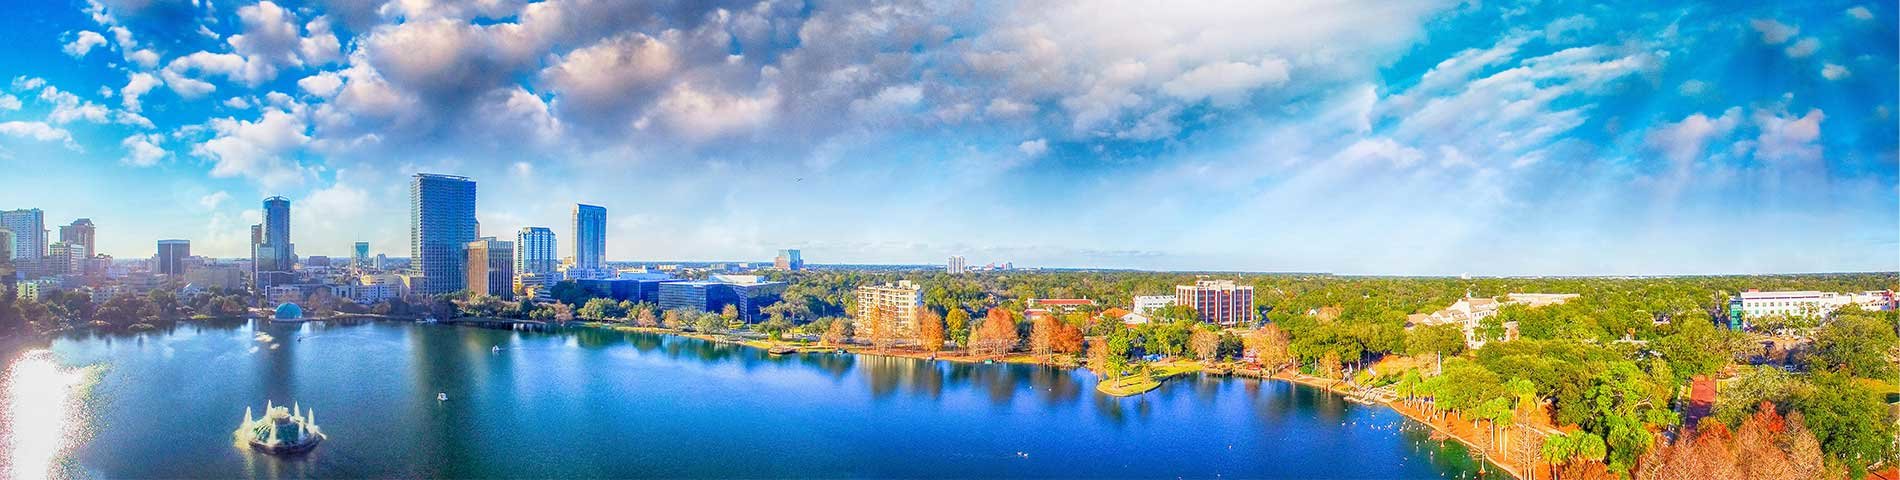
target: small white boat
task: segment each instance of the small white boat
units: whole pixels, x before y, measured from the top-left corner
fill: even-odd
[[[448,395],[444,392],[439,392],[437,397],[438,401],[444,401],[448,400]]]
[[[491,353],[499,353],[502,349],[498,345],[496,346],[491,347]]]

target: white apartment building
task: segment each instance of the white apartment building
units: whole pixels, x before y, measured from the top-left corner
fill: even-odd
[[[896,318],[899,331],[906,332],[912,331],[917,317],[924,307],[921,286],[906,280],[897,283],[877,286],[859,286],[856,291],[857,307],[856,318],[862,320],[872,318],[876,315],[891,315]]]
[[[948,257],[946,268],[946,273],[953,275],[959,275],[967,272],[967,261],[965,257],[958,255]]]
[[[1793,317],[1816,317],[1825,316],[1849,304],[1855,304],[1866,310],[1886,310],[1894,308],[1895,296],[1893,291],[1871,291],[1856,293],[1842,293],[1811,291],[1782,291],[1772,292],[1750,291],[1739,294],[1740,306],[1745,318],[1756,318],[1776,316]]]

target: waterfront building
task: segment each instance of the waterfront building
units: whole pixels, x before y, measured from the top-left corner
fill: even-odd
[[[856,290],[857,309],[856,318],[861,320],[873,318],[879,315],[888,315],[896,319],[900,332],[910,332],[914,327],[918,315],[924,307],[921,286],[910,281],[904,280],[893,284],[859,286]]]
[[[1201,321],[1225,326],[1238,325],[1251,325],[1255,319],[1253,287],[1249,285],[1238,285],[1231,280],[1199,280],[1193,285],[1176,285],[1176,305],[1183,305],[1195,308],[1199,315]]]
[[[98,254],[95,241],[96,233],[96,228],[92,221],[87,218],[79,218],[69,225],[61,226],[59,230],[59,241],[83,247],[87,256]]]
[[[800,250],[796,249],[781,249],[774,260],[774,265],[776,270],[793,271],[803,270],[804,265]]]
[[[43,213],[40,209],[21,209],[15,210],[0,211],[0,228],[4,228],[13,232],[11,255],[15,267],[21,275],[27,278],[36,278],[39,274],[39,262],[44,257],[48,245]]]
[[[291,240],[290,201],[282,196],[272,196],[263,201],[263,224],[253,225],[253,256],[254,278],[260,289],[267,289],[271,286],[293,282],[295,278],[294,271],[297,260],[294,245]]]
[[[1751,319],[1777,316],[1788,317],[1820,318],[1830,315],[1835,311],[1848,305],[1858,305],[1861,309],[1870,311],[1891,310],[1896,308],[1894,291],[1870,291],[1855,293],[1844,293],[1809,291],[1774,291],[1766,292],[1751,290],[1737,296],[1743,321]]]
[[[12,252],[14,240],[14,236],[11,230],[4,228],[0,228],[0,285],[11,287],[17,279],[16,271],[12,257]]]
[[[953,275],[961,275],[967,271],[967,262],[964,256],[954,255],[949,257],[946,267],[946,273]]]
[[[466,244],[466,288],[471,294],[495,296],[505,300],[513,300],[513,262],[514,242],[500,241],[492,237],[485,237]]]
[[[788,284],[784,282],[763,281],[759,276],[743,275],[713,275],[705,281],[645,280],[621,280],[609,282],[632,283],[642,288],[649,284],[657,287],[657,303],[664,310],[678,309],[691,311],[720,312],[728,305],[733,305],[738,312],[740,320],[750,323],[762,320],[760,309],[778,301]]]
[[[559,264],[556,236],[551,229],[544,227],[524,227],[517,234],[514,256],[516,264],[515,269],[517,274],[531,274],[547,277],[557,272]]]
[[[170,240],[158,240],[157,247],[156,265],[153,270],[158,274],[183,276],[187,271],[186,259],[191,256],[189,240],[172,239]]]
[[[1176,300],[1176,296],[1172,295],[1154,295],[1150,296],[1137,296],[1133,297],[1133,313],[1137,313],[1143,316],[1150,315],[1155,311],[1175,304]]]
[[[53,276],[73,274],[82,274],[88,255],[83,245],[61,242],[54,242],[48,246],[48,252],[46,256],[42,257],[40,274],[46,276]]]
[[[1560,304],[1580,296],[1576,294],[1509,293],[1501,299],[1481,297],[1466,297],[1441,310],[1427,314],[1412,314],[1407,317],[1407,327],[1453,324],[1460,325],[1465,333],[1468,347],[1474,349],[1482,347],[1488,342],[1479,332],[1483,320],[1498,313],[1502,307],[1509,305],[1521,305],[1531,308]],[[1515,337],[1516,321],[1508,321],[1503,324],[1506,329],[1506,341]]]
[[[466,287],[466,261],[463,257],[465,246],[477,238],[476,214],[476,182],[466,177],[435,174],[417,173],[411,183],[410,261],[412,294],[430,296],[462,290]]]
[[[573,236],[575,264],[577,268],[588,271],[601,271],[604,267],[606,224],[607,213],[605,207],[583,204],[576,204],[573,210]]]
[[[353,266],[360,269],[370,267],[370,246],[369,242],[364,242],[360,241],[354,243],[353,250]]]

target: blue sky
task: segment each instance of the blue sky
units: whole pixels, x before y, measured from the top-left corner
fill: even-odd
[[[101,251],[124,259],[152,255],[156,238],[188,238],[200,255],[242,256],[262,198],[280,194],[293,199],[293,235],[301,253],[344,255],[352,241],[369,240],[375,251],[407,256],[407,176],[420,171],[476,177],[484,234],[509,236],[521,226],[553,226],[570,252],[568,211],[576,201],[609,208],[609,259],[766,260],[779,248],[802,248],[811,263],[939,263],[947,254],[1018,265],[1444,275],[1753,273],[1900,269],[1900,181],[1897,177],[1895,7],[1878,2],[1152,2],[716,1],[704,2],[343,0],[312,2],[90,0],[16,4],[0,33],[0,208],[44,208],[50,226],[87,216],[99,225]]]

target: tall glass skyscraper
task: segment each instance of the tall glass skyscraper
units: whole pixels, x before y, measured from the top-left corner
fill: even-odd
[[[257,226],[253,233],[253,239],[256,244],[253,250],[254,277],[260,290],[281,284],[289,283],[294,280],[293,270],[297,259],[291,239],[290,226],[290,200],[280,196],[272,196],[263,201],[263,223]]]
[[[22,209],[16,210],[0,211],[0,228],[5,228],[13,232],[12,259],[34,261],[44,257],[48,244],[42,210],[37,209]]]
[[[605,241],[606,211],[604,207],[582,204],[576,204],[573,214],[575,253],[575,268],[591,271],[603,268],[605,264],[604,257]]]
[[[161,240],[157,242],[156,272],[160,274],[181,276],[186,273],[185,259],[191,256],[189,240],[173,239],[171,240]]]
[[[370,247],[369,242],[355,242],[353,248],[353,263],[356,268],[368,268],[370,265],[370,259],[369,255]]]
[[[554,273],[559,265],[556,236],[551,229],[544,227],[524,227],[518,233],[515,245],[515,273],[547,275]]]
[[[419,173],[413,177],[411,187],[411,271],[423,278],[411,290],[420,295],[434,295],[462,290],[466,287],[466,268],[465,247],[477,238],[476,209],[476,182],[466,177]]]

